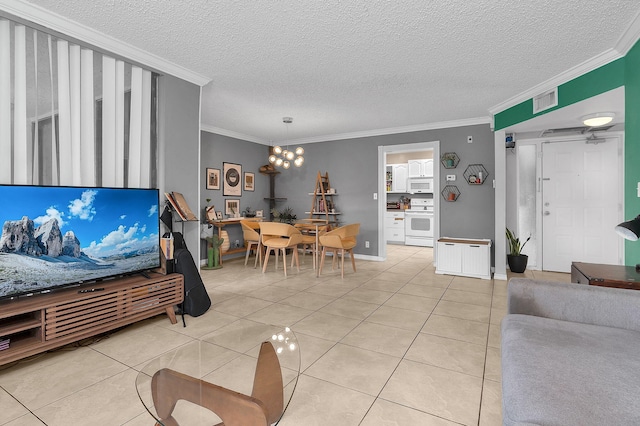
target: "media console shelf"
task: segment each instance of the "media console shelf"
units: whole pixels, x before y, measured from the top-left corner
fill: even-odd
[[[138,276],[100,282],[93,286],[83,286],[35,296],[0,302],[0,341],[9,338],[10,348],[0,351],[0,365],[52,349],[105,332],[166,312],[172,324],[177,322],[174,310],[174,305],[180,304],[184,299],[183,276],[179,274],[164,275],[155,273],[149,278]]]

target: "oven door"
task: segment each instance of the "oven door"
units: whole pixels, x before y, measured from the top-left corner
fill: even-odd
[[[417,212],[405,211],[405,244],[410,245],[415,245],[433,247],[434,223],[434,216],[433,212]]]

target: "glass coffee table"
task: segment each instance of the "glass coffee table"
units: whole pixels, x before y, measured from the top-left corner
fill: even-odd
[[[216,332],[167,352],[147,364],[137,375],[136,386],[140,400],[159,426],[186,426],[199,425],[252,426],[277,424],[283,416],[295,390],[300,370],[300,350],[295,334],[288,328],[258,325],[257,329],[245,336],[252,340],[247,351],[237,349],[247,345],[246,341],[238,347],[238,337]],[[224,347],[226,341],[234,348]],[[256,339],[256,330],[261,335]]]

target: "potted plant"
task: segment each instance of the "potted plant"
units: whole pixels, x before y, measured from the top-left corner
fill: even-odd
[[[509,252],[507,255],[507,259],[509,267],[512,272],[519,273],[523,273],[526,269],[527,264],[528,260],[528,256],[521,253],[522,250],[526,244],[531,238],[531,234],[521,245],[520,239],[516,237],[514,233],[506,227],[506,236],[508,241],[509,247]]]

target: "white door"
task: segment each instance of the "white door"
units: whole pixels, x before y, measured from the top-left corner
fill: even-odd
[[[583,140],[577,141],[542,144],[542,180],[543,270],[563,272],[570,272],[571,262],[575,261],[608,264],[621,264],[620,239],[614,231],[614,226],[622,221],[622,179],[620,145],[618,138],[608,138],[605,143],[588,144]]]

